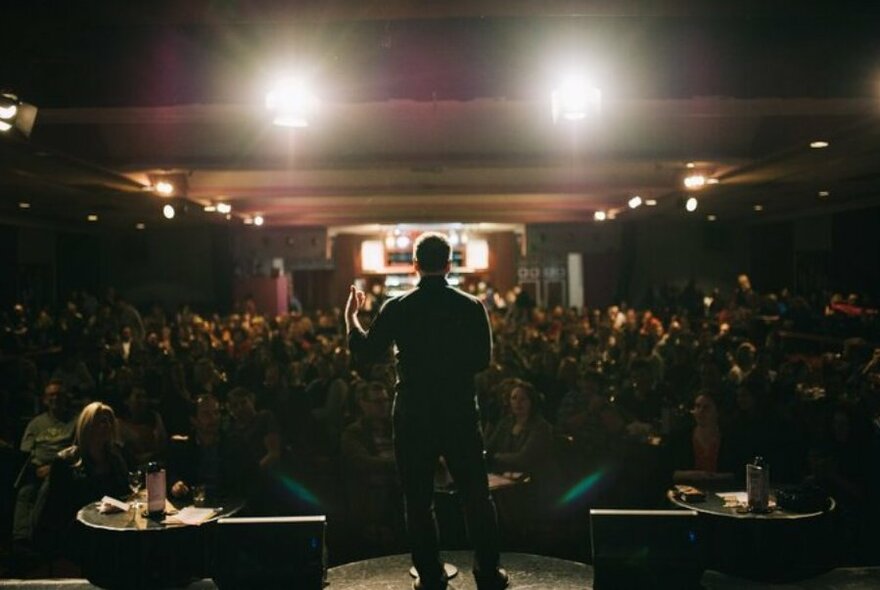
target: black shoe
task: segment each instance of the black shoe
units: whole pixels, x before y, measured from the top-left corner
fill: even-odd
[[[412,584],[412,590],[447,590],[448,577],[444,570],[440,579],[432,584],[422,581],[421,577],[417,577]]]
[[[503,590],[509,586],[509,576],[505,569],[499,567],[494,571],[486,573],[474,571],[474,576],[478,590]]]

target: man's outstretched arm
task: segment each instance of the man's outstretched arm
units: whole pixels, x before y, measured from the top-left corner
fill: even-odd
[[[363,306],[365,299],[364,293],[351,286],[349,296],[345,310],[345,317],[349,347],[353,355],[365,357],[369,360],[377,358],[387,351],[393,339],[392,324],[392,313],[388,305],[394,300],[388,300],[383,306],[371,325],[370,330],[364,330],[359,321],[357,314]]]

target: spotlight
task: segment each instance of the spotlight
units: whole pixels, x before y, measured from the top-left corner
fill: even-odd
[[[30,203],[26,202],[19,202],[18,206],[22,209],[28,209],[31,207]]]
[[[818,192],[818,196],[823,198],[826,197],[830,196],[830,191],[826,190],[822,190]]]
[[[685,207],[688,212],[692,212],[696,210],[698,205],[698,201],[695,197],[691,197],[686,200]]]
[[[688,189],[693,190],[701,188],[706,184],[706,180],[705,176],[699,174],[696,174],[685,177],[684,182],[684,186]]]
[[[830,145],[828,141],[822,140],[816,140],[814,141],[813,141],[809,144],[810,148],[817,149],[827,148]]]
[[[645,200],[645,205],[648,206],[656,206],[657,204],[657,200],[655,199],[649,199]]]
[[[593,216],[595,221],[605,221],[607,216],[605,211],[595,211]]]
[[[14,129],[26,137],[30,136],[37,113],[37,107],[24,102],[20,101],[16,95],[9,93],[0,93],[0,132],[6,133]]]
[[[208,212],[217,212],[217,208],[214,204],[210,204],[203,207],[203,211]]]
[[[155,191],[159,194],[163,196],[169,196],[173,194],[175,189],[174,185],[172,183],[165,180],[160,180],[155,185]]]
[[[628,204],[631,209],[635,209],[642,205],[643,202],[641,197],[637,195],[628,200]]]
[[[166,219],[170,220],[174,218],[176,213],[174,206],[170,204],[165,204],[162,210],[163,215]]]
[[[290,78],[286,78],[279,81],[275,86],[266,96],[266,108],[273,113],[273,124],[284,127],[304,128],[309,126],[309,119],[316,112],[318,105],[318,99],[305,84],[301,81]]]
[[[260,215],[256,215],[253,219],[253,221],[254,225],[258,226],[262,226],[264,223],[264,218]]]
[[[685,165],[688,169],[692,169],[696,166],[694,162],[689,162]]]
[[[712,222],[716,221],[717,217],[715,215],[711,214],[710,214],[708,215],[707,216],[707,220],[711,222]]]
[[[91,214],[87,215],[87,220],[90,222],[97,222],[98,220],[98,215],[94,214]]]
[[[146,226],[145,225],[144,223],[137,223],[135,226],[137,230],[144,230]]]
[[[757,204],[753,206],[753,210],[756,212],[760,212],[764,209],[762,205],[758,204]]]
[[[552,113],[554,124],[561,118],[570,121],[584,120],[589,114],[597,114],[601,107],[601,90],[591,86],[580,77],[567,77],[560,86],[551,93],[551,103]]]
[[[218,203],[216,206],[216,210],[221,214],[225,214],[227,215],[231,213],[232,208],[229,203]]]

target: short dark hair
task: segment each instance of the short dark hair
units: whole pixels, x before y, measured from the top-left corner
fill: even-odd
[[[443,271],[450,260],[451,252],[451,247],[446,236],[440,233],[432,232],[420,234],[414,244],[414,257],[423,272],[436,272]]]

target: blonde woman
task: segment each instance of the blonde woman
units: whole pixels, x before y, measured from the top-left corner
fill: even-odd
[[[62,532],[71,525],[78,509],[107,495],[124,499],[128,493],[127,478],[127,467],[118,445],[118,429],[115,413],[111,407],[100,402],[92,402],[83,408],[76,422],[73,445],[59,452],[50,472],[49,488],[45,505],[41,511],[39,528],[44,532]]]

